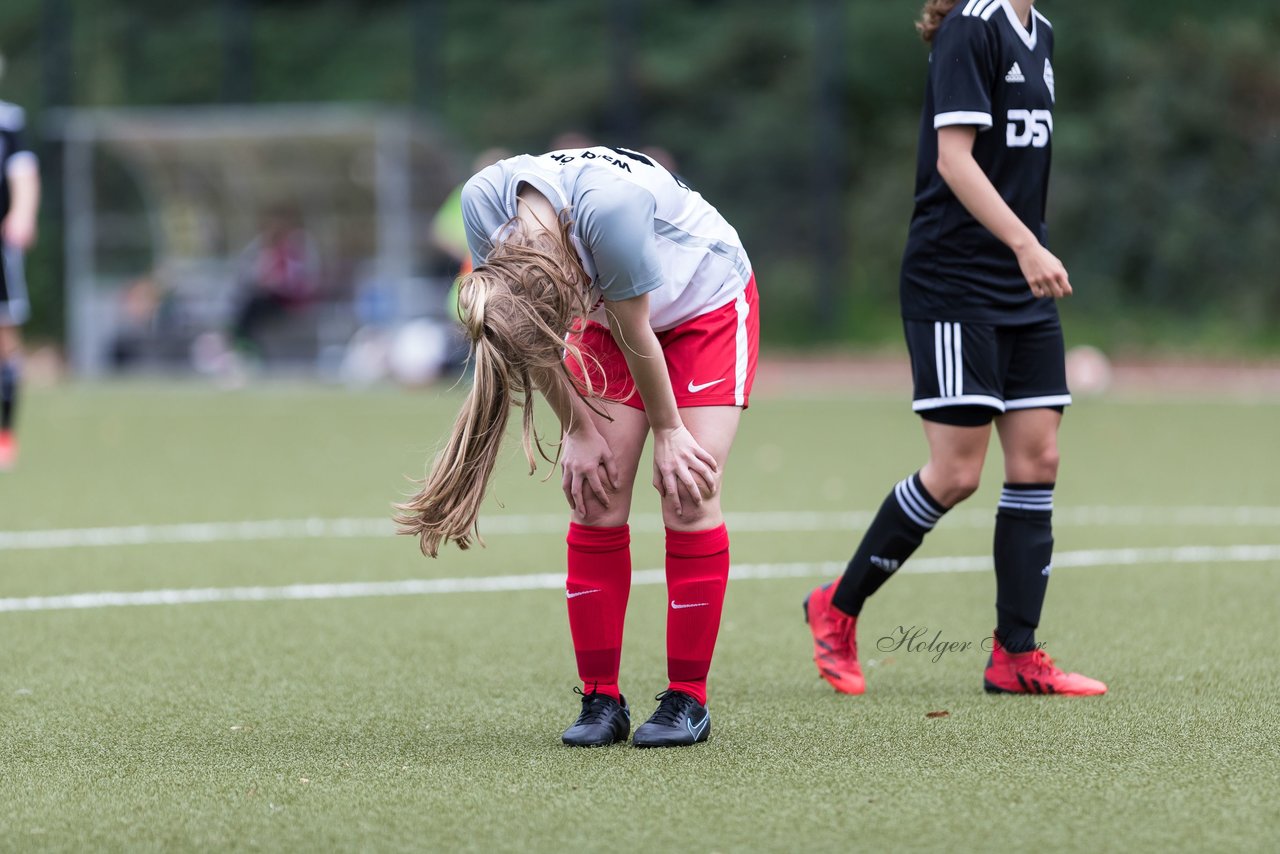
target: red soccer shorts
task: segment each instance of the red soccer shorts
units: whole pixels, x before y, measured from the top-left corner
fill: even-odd
[[[713,406],[739,406],[746,409],[757,366],[759,337],[758,296],[753,275],[745,291],[728,304],[656,334],[663,351],[678,407]],[[570,335],[570,341],[581,348],[595,394],[640,410],[644,409],[624,356],[607,327],[592,320],[582,331]],[[584,391],[581,368],[574,359],[567,359],[567,368]]]

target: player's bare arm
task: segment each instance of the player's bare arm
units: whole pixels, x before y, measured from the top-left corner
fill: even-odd
[[[37,237],[37,214],[40,197],[40,183],[37,165],[33,156],[15,158],[6,168],[11,196],[11,209],[3,221],[3,239],[6,244],[21,251],[26,251],[34,245]]]
[[[719,470],[715,458],[698,443],[685,427],[680,417],[662,349],[649,321],[649,300],[647,294],[628,299],[606,302],[612,335],[623,353],[645,408],[654,437],[654,486],[661,493],[674,501],[677,513],[682,514],[681,491],[700,505],[704,497],[716,494],[719,482]]]
[[[593,421],[588,406],[561,377],[548,371],[539,370],[532,373],[535,384],[556,414],[561,426],[562,442],[559,461],[562,469],[562,488],[571,508],[585,518],[589,516],[584,490],[589,489],[603,507],[608,508],[610,503],[609,495],[617,489],[619,484],[615,456]]]
[[[1067,271],[1061,261],[1042,245],[1033,233],[1009,207],[975,159],[972,152],[977,133],[976,127],[968,125],[953,125],[938,129],[938,170],[956,197],[973,216],[1016,254],[1019,264],[1031,290],[1038,297],[1064,298],[1072,293]]]

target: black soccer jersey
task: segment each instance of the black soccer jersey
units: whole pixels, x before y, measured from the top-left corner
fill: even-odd
[[[0,220],[7,216],[11,202],[8,175],[8,171],[15,157],[32,156],[24,143],[23,134],[25,123],[25,115],[21,107],[0,100]]]
[[[1033,9],[1029,27],[1024,27],[1007,0],[961,0],[944,19],[934,37],[920,137],[915,206],[902,268],[901,295],[903,315],[906,319],[966,321],[1010,325],[1034,322],[1057,315],[1053,298],[1034,298],[1012,251],[965,209],[939,174],[937,129],[952,125],[967,125],[979,128],[972,155],[1015,214],[1047,245],[1044,219],[1050,164],[1055,92],[1052,62],[1053,35],[1048,21]]]

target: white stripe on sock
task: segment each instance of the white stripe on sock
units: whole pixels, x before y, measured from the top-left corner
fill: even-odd
[[[914,500],[908,494],[904,486],[904,482],[899,482],[894,488],[895,495],[901,509],[917,525],[927,530],[931,530],[937,522],[923,516],[914,504]]]
[[[917,503],[921,509],[922,514],[936,521],[940,519],[943,511],[937,509],[931,501],[925,498],[921,491],[916,485],[914,476],[905,479],[903,482],[909,494]]]

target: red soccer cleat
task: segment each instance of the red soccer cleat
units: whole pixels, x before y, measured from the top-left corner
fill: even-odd
[[[1088,696],[1105,694],[1108,688],[1104,683],[1077,673],[1066,673],[1057,667],[1049,655],[1042,648],[1019,654],[1009,654],[996,642],[984,674],[984,690],[989,693],[1034,694],[1052,694],[1074,696]]]
[[[804,601],[805,618],[810,627],[814,642],[814,660],[822,677],[839,693],[858,695],[865,692],[865,682],[857,658],[856,635],[856,618],[842,613],[830,603],[836,586],[833,582],[813,590]]]
[[[12,469],[16,461],[17,455],[17,445],[15,437],[11,431],[0,431],[0,471]]]

